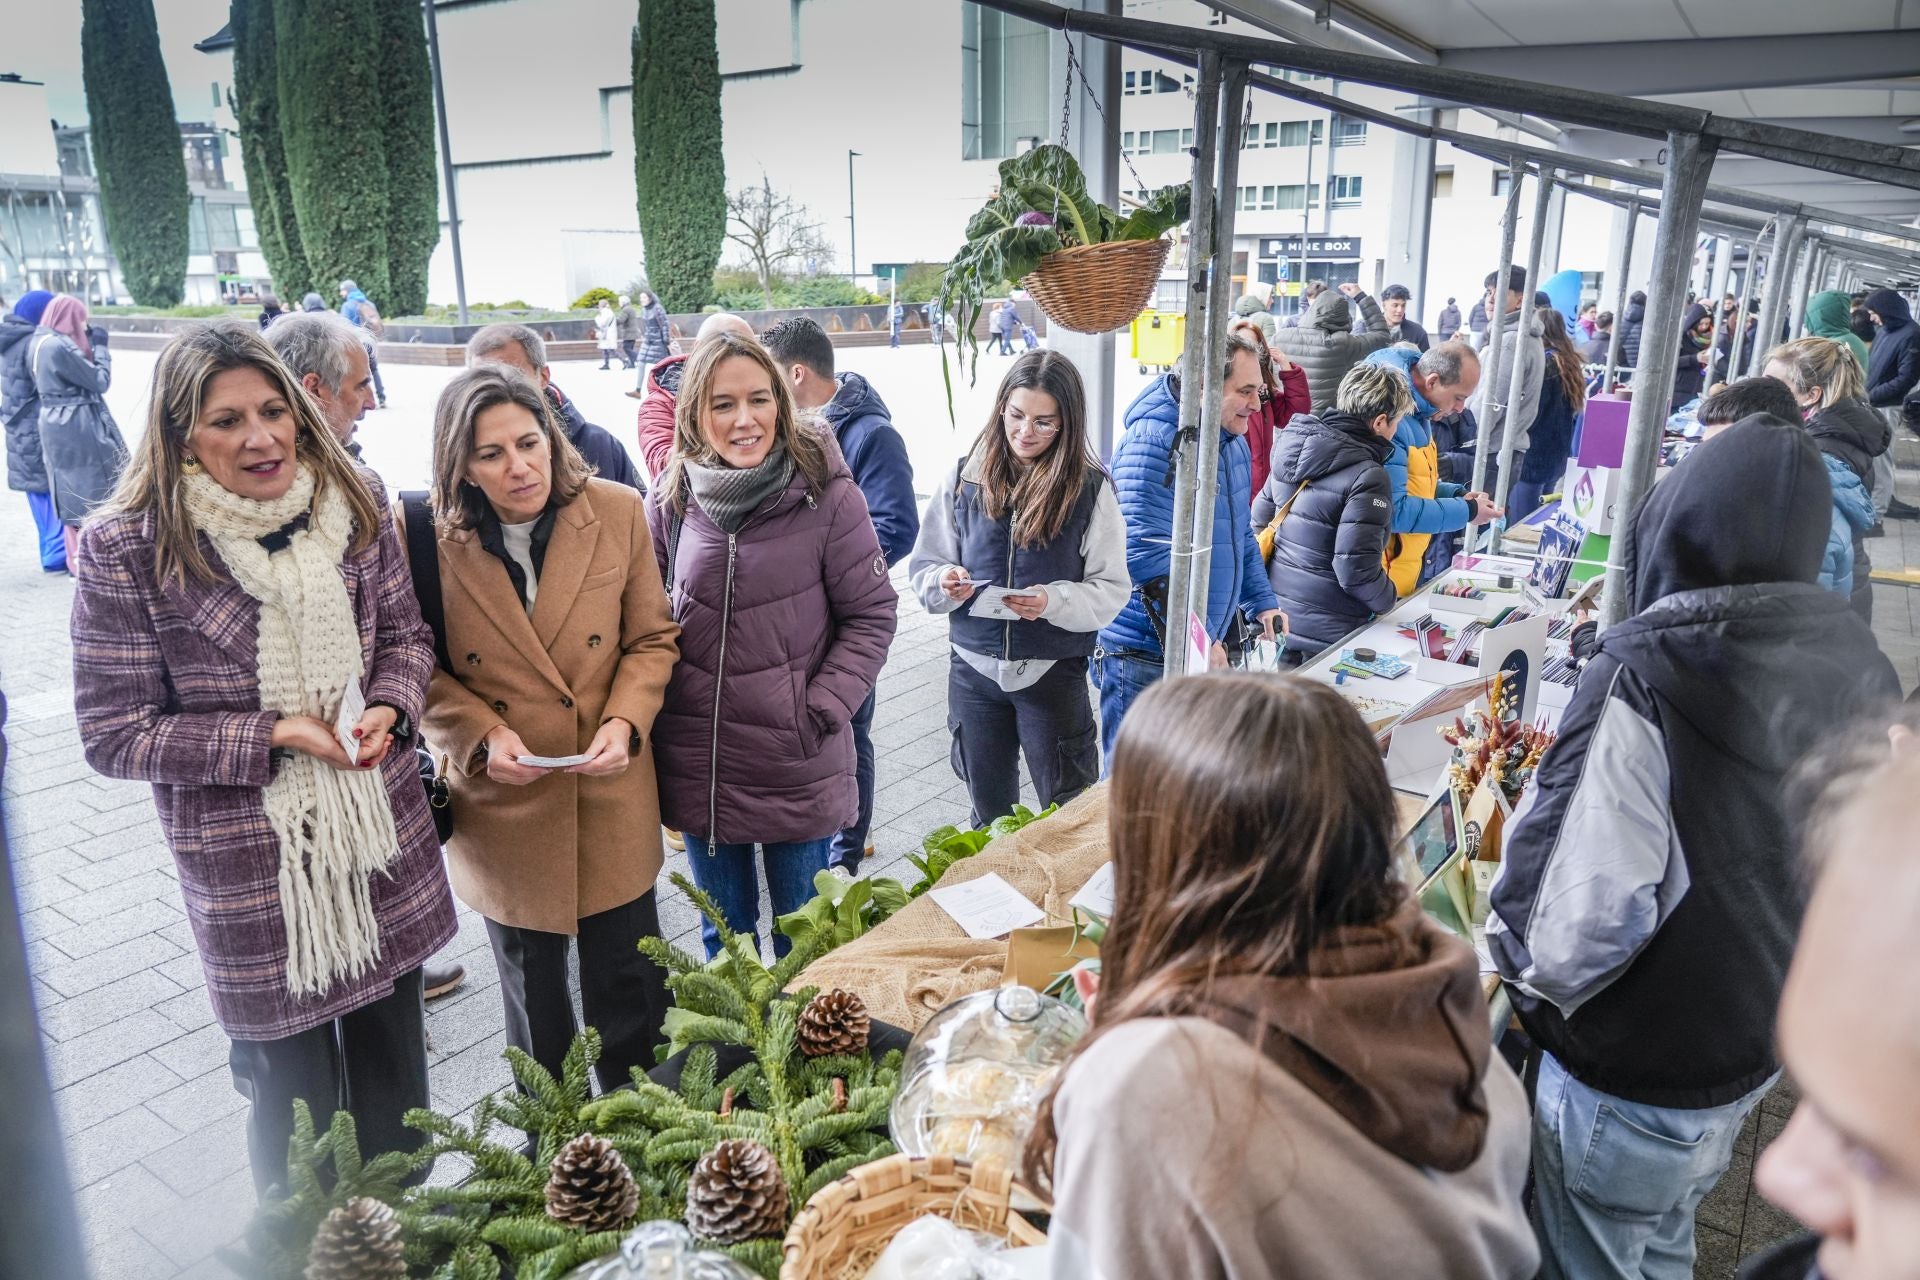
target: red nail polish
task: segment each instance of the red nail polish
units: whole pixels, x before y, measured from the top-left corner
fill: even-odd
[[[363,731],[357,727],[353,732],[353,736],[357,739],[363,737]]]

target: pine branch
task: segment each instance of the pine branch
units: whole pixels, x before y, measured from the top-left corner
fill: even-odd
[[[855,1168],[894,1153],[895,1149],[891,1143],[882,1141],[878,1149],[856,1153],[828,1161],[809,1175],[802,1186],[800,1199],[803,1205],[822,1189],[845,1175]]]
[[[639,951],[667,971],[669,977],[700,971],[703,967],[704,962],[658,937],[643,937],[638,940]]]
[[[679,1086],[679,1091],[689,1107],[704,1110],[716,1110],[723,1096],[717,1084],[717,1055],[709,1045],[698,1045],[690,1051],[684,1064]]]

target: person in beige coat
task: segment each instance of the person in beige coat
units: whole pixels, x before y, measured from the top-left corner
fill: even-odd
[[[430,684],[423,728],[433,750],[448,756],[454,832],[446,850],[456,896],[484,916],[500,974],[509,1040],[556,1074],[576,1029],[567,978],[569,935],[577,938],[584,1017],[603,1037],[598,1072],[603,1090],[628,1082],[630,1068],[651,1066],[667,1003],[662,972],[635,950],[639,937],[660,933],[654,885],[664,859],[651,733],[677,656],[677,637],[638,491],[593,477],[533,382],[511,367],[485,364],[457,375],[440,396],[435,419],[433,508],[444,615],[443,659]]]
[[[1326,685],[1245,674],[1157,683],[1134,704],[1117,739],[1108,801],[1116,900],[1098,981],[1076,976],[1094,1019],[1042,1108],[1026,1157],[1029,1184],[1052,1190],[1051,1275],[1062,1280],[1160,1280],[1164,1277],[1527,1280],[1540,1258],[1521,1200],[1529,1153],[1529,1109],[1519,1081],[1494,1052],[1473,949],[1424,916],[1397,872],[1392,793],[1373,738],[1354,709]]]

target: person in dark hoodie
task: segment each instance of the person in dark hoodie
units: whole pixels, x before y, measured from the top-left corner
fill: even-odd
[[[1128,927],[1108,933],[1099,976],[1075,971],[1092,1020],[1039,1110],[1024,1169],[1028,1185],[1052,1193],[1052,1274],[1110,1280],[1432,1277],[1517,1280],[1534,1276],[1539,1254],[1520,1205],[1527,1167],[1525,1093],[1492,1044],[1472,950],[1421,913],[1399,874],[1393,797],[1377,744],[1352,706],[1325,684],[1246,673],[1162,682],[1142,696],[1120,731],[1108,797],[1116,914]]]
[[[1873,407],[1889,411],[1896,420],[1906,396],[1920,383],[1920,326],[1916,326],[1905,298],[1890,288],[1879,288],[1868,294],[1864,304],[1879,330],[1870,347],[1867,374],[1867,401]]]
[[[1641,335],[1644,327],[1647,298],[1645,292],[1636,290],[1631,294],[1621,322],[1621,344],[1619,372],[1623,377],[1638,368]]]
[[[1387,347],[1392,340],[1380,304],[1352,284],[1341,284],[1338,292],[1326,291],[1315,298],[1298,327],[1280,330],[1272,345],[1305,371],[1312,403],[1317,407],[1330,403],[1345,372],[1374,351]],[[1358,307],[1364,321],[1363,332],[1353,332],[1352,308]]]
[[[1674,368],[1670,412],[1700,396],[1712,352],[1713,332],[1711,314],[1704,305],[1695,302],[1688,307],[1683,321]]]
[[[1299,414],[1281,435],[1272,475],[1251,508],[1254,527],[1275,526],[1273,553],[1267,564],[1268,579],[1289,622],[1286,651],[1296,665],[1393,606],[1398,594],[1383,564],[1392,521],[1392,488],[1385,467],[1400,420],[1415,410],[1408,380],[1398,369],[1366,362],[1350,370],[1339,386],[1335,403],[1314,414]]]
[[[551,380],[544,342],[534,330],[521,324],[500,323],[481,328],[467,343],[466,356],[468,368],[482,362],[505,363],[538,382],[569,440],[600,476],[645,493],[647,487],[628,452],[610,432],[585,420],[580,410]]]
[[[1769,350],[1763,366],[1766,377],[1783,383],[1801,411],[1806,427],[1824,457],[1833,482],[1837,510],[1843,505],[1851,531],[1850,598],[1855,611],[1869,624],[1872,618],[1871,564],[1866,536],[1872,524],[1872,496],[1867,500],[1864,525],[1860,523],[1860,500],[1847,480],[1856,478],[1861,488],[1871,493],[1879,464],[1887,458],[1893,435],[1887,420],[1865,404],[1864,377],[1849,348],[1829,338],[1808,337]]]
[[[816,322],[803,316],[778,323],[762,334],[762,342],[792,386],[797,407],[803,417],[817,412],[832,429],[852,476],[864,496],[889,569],[912,552],[920,527],[911,466],[903,439],[893,425],[887,406],[864,376],[854,372],[836,373],[832,341]],[[860,861],[871,851],[868,841],[873,809],[875,761],[871,732],[877,694],[870,693],[851,721],[854,739],[859,810],[855,822],[835,836],[828,863],[857,873]]]
[[[1534,1115],[1535,1222],[1544,1251],[1543,1280],[1604,1276],[1691,1277],[1695,1210],[1726,1169],[1744,1118],[1780,1076],[1771,1026],[1800,918],[1802,894],[1782,792],[1787,773],[1830,727],[1900,698],[1900,683],[1869,629],[1841,598],[1816,586],[1830,523],[1831,490],[1817,450],[1804,430],[1748,420],[1701,445],[1636,511],[1622,583],[1636,614],[1603,633],[1507,837],[1487,931],[1491,954],[1541,1055]]]
[[[43,289],[23,293],[0,324],[0,425],[4,425],[8,486],[26,495],[37,533],[38,556],[43,572],[59,573],[67,570],[65,542],[50,490],[39,425],[39,395],[28,359],[33,334],[54,294]]]

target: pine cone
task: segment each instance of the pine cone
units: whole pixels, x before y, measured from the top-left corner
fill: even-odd
[[[808,1058],[863,1053],[869,1044],[870,1016],[862,999],[857,994],[837,989],[818,994],[800,1013],[797,1020],[798,1041],[802,1052]]]
[[[697,1237],[723,1244],[735,1244],[756,1239],[781,1236],[788,1226],[789,1194],[784,1177],[771,1151],[755,1141],[736,1139],[721,1142],[697,1162],[689,1177],[686,1222]]]
[[[321,1222],[311,1243],[305,1274],[306,1280],[403,1280],[406,1273],[401,1224],[392,1207],[370,1197],[357,1197],[333,1209]]]
[[[547,1215],[559,1223],[586,1232],[613,1231],[625,1226],[637,1212],[640,1190],[623,1158],[608,1142],[590,1133],[575,1137],[554,1159],[545,1193]]]

